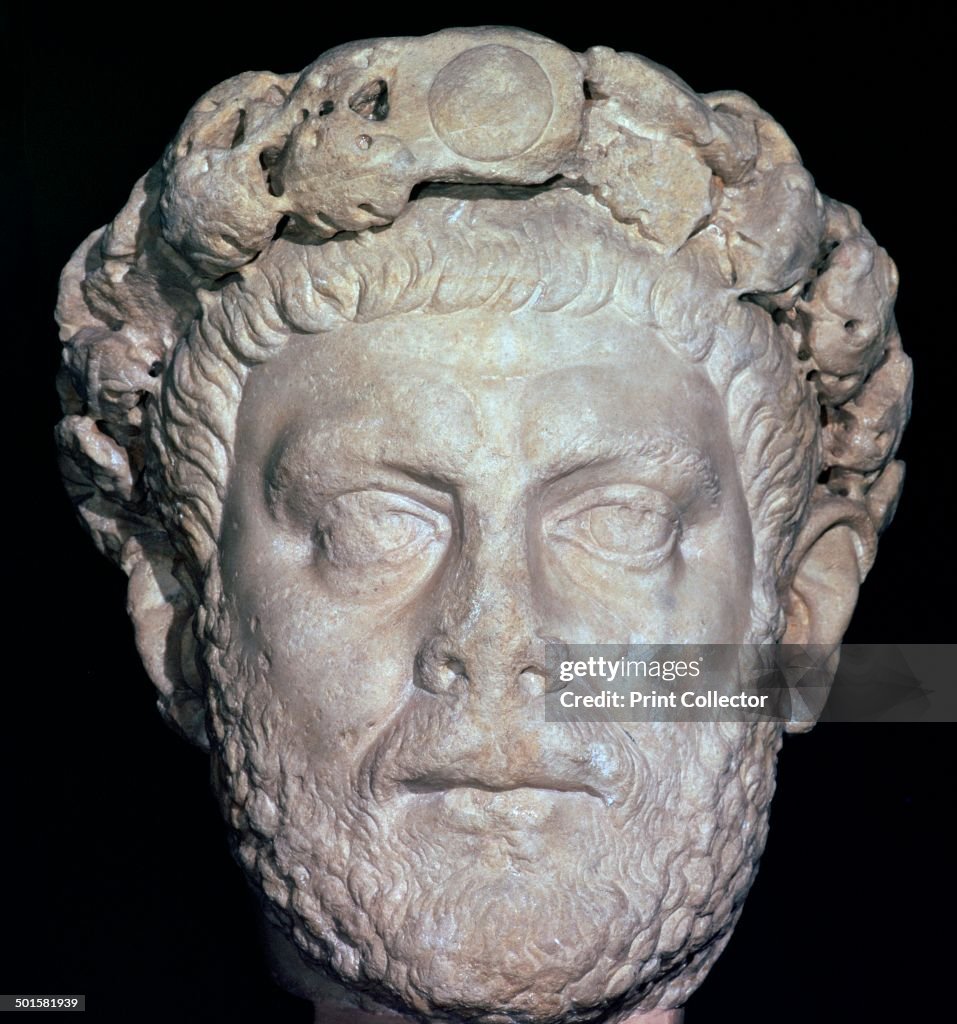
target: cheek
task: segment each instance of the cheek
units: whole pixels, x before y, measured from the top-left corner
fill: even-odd
[[[313,581],[300,579],[295,585],[279,583],[269,587],[245,586],[240,594],[231,595],[242,651],[249,662],[264,665],[264,682],[273,705],[281,707],[284,726],[299,746],[333,756],[364,747],[369,739],[378,734],[409,694],[417,645],[412,625],[403,617],[383,621],[382,616],[347,613],[325,596]]]

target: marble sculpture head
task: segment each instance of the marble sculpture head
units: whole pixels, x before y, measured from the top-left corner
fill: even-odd
[[[896,269],[850,208],[819,195],[783,130],[748,98],[732,91],[701,96],[646,58],[595,48],[582,55],[520,30],[487,28],[351,44],[326,53],[300,75],[240,74],[205,95],[116,219],[82,244],[63,274],[58,314],[64,343],[59,440],[67,486],[98,547],[126,570],[138,647],[169,722],[212,754],[213,776],[239,859],[257,888],[297,989],[347,1018],[554,1022],[613,1019],[681,1007],[727,942],[762,853],[782,726],[776,723],[543,724],[529,712],[558,683],[544,650],[550,642],[839,643],[903,481],[894,454],[908,413],[910,373],[893,321]]]

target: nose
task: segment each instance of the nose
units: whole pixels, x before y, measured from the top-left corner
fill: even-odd
[[[433,694],[469,695],[470,699],[483,699],[500,703],[533,698],[560,686],[552,643],[538,630],[533,573],[523,529],[514,530],[520,537],[509,543],[504,530],[489,534],[476,543],[466,544],[438,596],[437,626],[417,652],[414,678],[417,685]]]

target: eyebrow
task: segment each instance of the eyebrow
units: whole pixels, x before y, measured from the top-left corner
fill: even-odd
[[[713,501],[717,500],[721,490],[719,478],[710,457],[697,446],[678,436],[647,437],[638,435],[624,435],[613,440],[603,437],[580,438],[570,459],[568,452],[558,454],[544,466],[544,478],[548,486],[590,467],[597,467],[607,463],[636,460],[642,464],[664,469],[671,469],[693,475],[700,490]]]
[[[443,452],[437,448],[427,451],[428,464],[419,462],[416,452],[400,452],[395,450],[394,438],[386,436],[372,440],[361,435],[350,439],[337,429],[327,431],[320,428],[312,428],[281,439],[273,448],[270,465],[276,469],[282,470],[298,463],[324,473],[330,472],[330,457],[344,457],[351,463],[357,463],[367,468],[397,471],[427,483],[442,479],[454,482],[460,478],[461,469],[442,456]],[[328,443],[333,436],[339,443],[333,446]]]
[[[341,448],[333,455],[325,444],[322,431],[310,430],[283,439],[274,446],[263,473],[267,506],[274,511],[284,497],[301,486],[304,471],[331,492],[351,489],[359,484],[368,485],[394,486],[403,483],[436,495],[449,493],[460,480],[461,474],[456,474],[453,467],[443,465],[417,466],[414,459],[396,458],[387,450],[372,451],[362,444]],[[430,462],[434,463],[434,453],[430,453]]]

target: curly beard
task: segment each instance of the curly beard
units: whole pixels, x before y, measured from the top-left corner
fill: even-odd
[[[488,737],[461,706],[455,713],[432,704],[404,706],[348,767],[324,759],[291,727],[270,685],[267,658],[251,664],[237,643],[206,649],[215,782],[238,859],[265,899],[267,914],[295,944],[302,956],[334,978],[402,1011],[461,1021],[556,1024],[607,1019],[623,1009],[682,1006],[729,939],[763,850],[781,730],[777,724],[711,723],[569,723],[514,727],[509,737],[509,770],[523,778],[548,777],[549,788],[430,787],[427,782],[441,766],[489,762]]]

